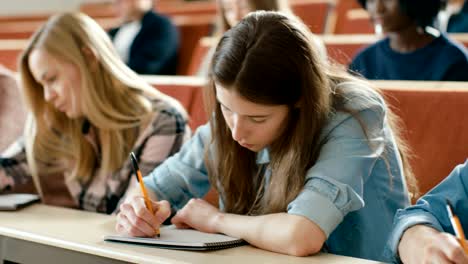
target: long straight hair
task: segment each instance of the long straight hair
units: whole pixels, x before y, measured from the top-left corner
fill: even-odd
[[[303,187],[306,173],[317,160],[325,140],[321,138],[321,134],[332,112],[343,111],[358,114],[341,106],[345,96],[345,91],[341,83],[356,82],[356,92],[370,101],[375,101],[377,92],[364,81],[353,77],[341,68],[335,68],[318,53],[312,33],[295,17],[275,12],[267,12],[259,11],[248,15],[236,26],[224,34],[218,45],[211,64],[211,82],[205,91],[208,112],[213,114],[211,118],[211,126],[212,140],[209,149],[214,149],[214,155],[204,153],[210,179],[222,198],[227,212],[242,214],[259,214],[284,212],[288,203],[295,199]],[[256,153],[242,147],[233,140],[229,129],[223,117],[219,103],[216,99],[215,84],[221,84],[225,89],[233,90],[242,97],[251,102],[267,105],[286,105],[290,109],[286,128],[282,134],[270,147],[270,163],[271,173],[268,183],[263,177],[265,168],[256,165]],[[406,178],[413,178],[409,168]],[[360,122],[365,133],[367,128]],[[390,114],[386,118],[393,118]],[[398,140],[398,133],[394,133]]]
[[[143,80],[121,61],[105,31],[92,18],[80,13],[64,13],[53,16],[32,36],[28,45],[19,58],[19,70],[24,98],[31,113],[28,118],[25,131],[27,161],[32,173],[36,189],[42,194],[39,176],[51,173],[66,173],[70,178],[85,182],[92,176],[95,170],[99,167],[99,173],[111,173],[120,168],[126,159],[140,132],[141,126],[148,123],[154,115],[151,100],[164,100],[185,113],[182,106],[175,100],[161,93]],[[83,117],[70,119],[44,100],[44,87],[34,79],[28,64],[31,51],[41,49],[58,59],[74,64],[79,69],[82,84],[79,102],[83,113]],[[82,129],[85,122],[90,122],[96,129],[101,154],[99,158],[90,143],[85,139]],[[96,58],[96,67],[90,67],[89,56],[85,55],[84,49],[91,50]]]

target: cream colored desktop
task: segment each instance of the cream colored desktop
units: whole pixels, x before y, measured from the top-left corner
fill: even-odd
[[[26,264],[31,263],[65,263],[69,264],[80,263],[196,263],[240,263],[244,264],[253,263],[287,263],[298,264],[303,263],[312,264],[316,263],[347,264],[368,264],[377,262],[328,254],[323,254],[307,257],[295,257],[274,253],[248,246],[243,246],[229,249],[205,252],[197,252],[163,249],[147,246],[107,242],[103,241],[103,236],[114,233],[115,216],[106,215],[36,204],[15,212],[0,212],[0,264],[5,260]]]

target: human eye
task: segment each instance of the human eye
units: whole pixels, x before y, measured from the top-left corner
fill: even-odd
[[[221,109],[223,112],[230,112],[232,111],[223,105],[221,104],[220,103]]]
[[[253,123],[257,123],[258,124],[266,122],[267,118],[261,117],[250,117],[250,119]]]
[[[57,80],[57,76],[56,75],[52,75],[48,77],[45,79],[46,84],[47,83],[52,83],[56,81]]]

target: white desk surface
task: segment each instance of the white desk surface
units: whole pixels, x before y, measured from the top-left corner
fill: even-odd
[[[59,248],[58,252],[69,251],[77,252],[82,255],[95,256],[126,262],[139,263],[238,263],[246,264],[251,263],[305,263],[309,264],[320,263],[327,263],[368,264],[377,262],[328,254],[323,254],[307,257],[295,257],[274,253],[248,246],[208,252],[197,252],[161,249],[153,247],[107,242],[102,240],[104,235],[114,233],[115,216],[112,216],[38,204],[14,212],[0,212],[0,246],[10,240],[21,241],[27,243],[56,249]],[[17,251],[10,248],[10,252]],[[21,251],[21,246],[16,247]],[[5,250],[5,244],[2,249]]]

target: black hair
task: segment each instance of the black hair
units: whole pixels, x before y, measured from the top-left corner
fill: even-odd
[[[423,27],[429,26],[433,25],[434,20],[441,9],[445,8],[447,0],[399,0],[400,7],[402,12],[416,22],[418,26]],[[357,0],[365,9],[367,0]]]

